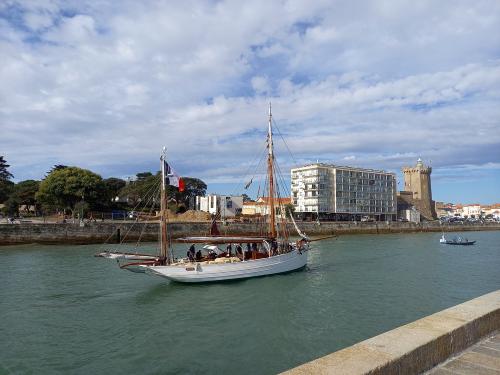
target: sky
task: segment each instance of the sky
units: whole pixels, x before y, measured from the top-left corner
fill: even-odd
[[[158,171],[160,150],[165,145],[169,161],[181,175],[203,178],[211,192],[241,194],[265,146],[268,105],[272,101],[277,159],[287,185],[290,167],[319,162],[395,171],[402,187],[401,166],[414,165],[419,157],[432,168],[432,196],[437,201],[486,204],[500,201],[500,2],[496,0],[457,1],[303,1],[115,1],[1,0],[0,11],[0,152],[11,166],[15,181],[42,178],[54,164],[73,165],[89,169],[106,177],[128,177],[142,171]]]

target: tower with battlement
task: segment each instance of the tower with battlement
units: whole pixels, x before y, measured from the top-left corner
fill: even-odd
[[[432,168],[424,165],[421,159],[419,158],[416,165],[412,167],[403,167],[402,170],[404,177],[404,191],[412,193],[412,203],[420,212],[423,218],[428,220],[432,220],[436,218],[434,203],[432,200],[431,179]]]

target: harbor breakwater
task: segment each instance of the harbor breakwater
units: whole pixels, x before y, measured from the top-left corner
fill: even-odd
[[[79,224],[41,224],[29,223],[0,225],[0,245],[8,245],[34,243],[49,244],[68,244],[115,243],[122,241],[128,242],[143,241],[158,241],[158,223],[108,222],[98,222],[96,223],[86,223],[83,227]],[[421,232],[460,232],[467,231],[500,230],[500,223],[475,223],[451,225],[441,225],[437,222],[408,223],[400,222],[322,222],[320,225],[314,222],[299,222],[298,225],[303,232],[310,236],[322,236],[356,234],[410,233]],[[208,235],[210,227],[210,222],[177,222],[168,224],[169,230],[173,237]],[[230,222],[224,225],[220,223],[219,228],[222,235],[261,235],[263,229],[262,224]],[[295,233],[293,226],[289,226],[290,232]]]

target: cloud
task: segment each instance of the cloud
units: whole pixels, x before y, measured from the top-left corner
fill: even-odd
[[[40,178],[55,163],[80,165],[106,175],[131,175],[143,169],[155,170],[159,151],[166,144],[170,158],[182,174],[198,176],[214,183],[242,179],[252,160],[258,159],[265,146],[268,100],[272,98],[276,132],[277,155],[284,171],[295,163],[322,161],[396,170],[420,157],[432,163],[436,171],[467,165],[479,169],[500,162],[500,107],[500,42],[500,4],[495,1],[458,1],[453,4],[429,2],[297,1],[233,3],[224,1],[211,3],[194,1],[141,3],[125,1],[117,4],[87,0],[73,4],[49,0],[32,2],[9,1],[0,6],[0,154],[6,155],[17,179]],[[282,145],[281,134],[288,146]]]

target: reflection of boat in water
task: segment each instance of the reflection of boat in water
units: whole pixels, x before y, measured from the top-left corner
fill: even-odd
[[[161,156],[162,169],[160,233],[160,256],[141,254],[110,252],[99,253],[101,257],[116,259],[120,264],[120,268],[134,272],[145,273],[176,281],[193,283],[239,279],[284,273],[300,269],[306,265],[310,240],[298,228],[292,216],[292,221],[300,237],[298,241],[291,241],[286,218],[286,209],[281,202],[278,186],[279,177],[276,173],[273,145],[272,116],[270,107],[267,141],[267,167],[266,188],[269,198],[269,206],[267,228],[262,230],[262,236],[220,236],[214,222],[209,236],[179,238],[176,242],[191,244],[186,258],[178,259],[174,257],[167,228],[166,211],[167,204],[166,185],[171,183],[171,169],[165,159],[165,154]],[[195,245],[201,246],[196,253]]]
[[[443,234],[440,240],[441,245],[442,244],[453,245],[463,245],[465,246],[470,245],[474,245],[476,241],[470,241],[466,238],[463,238],[459,236],[454,238],[450,240],[445,238],[444,234]]]

